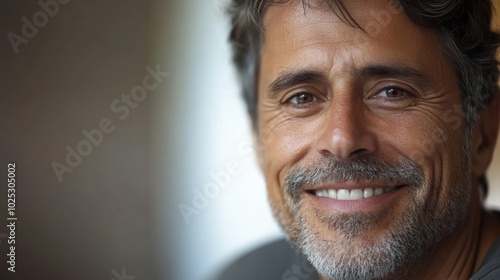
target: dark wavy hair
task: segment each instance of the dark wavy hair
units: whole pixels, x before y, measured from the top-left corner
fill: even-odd
[[[498,85],[499,71],[496,56],[497,49],[500,44],[500,35],[492,29],[491,25],[493,8],[490,0],[393,0],[393,4],[398,5],[414,23],[420,26],[438,31],[443,45],[449,60],[453,65],[459,80],[462,97],[462,104],[465,115],[466,127],[465,136],[469,142],[480,112],[490,103],[493,94],[498,94]],[[262,20],[266,8],[269,4],[289,2],[286,0],[232,0],[228,12],[231,19],[232,27],[230,34],[230,41],[233,52],[233,60],[237,68],[242,87],[244,100],[253,125],[254,130],[257,130],[257,90],[261,43],[264,35]],[[362,29],[351,16],[344,4],[343,0],[323,0],[343,21],[352,26]],[[482,176],[479,180],[485,195],[487,191],[486,177]],[[309,5],[308,0],[301,0],[305,8]]]

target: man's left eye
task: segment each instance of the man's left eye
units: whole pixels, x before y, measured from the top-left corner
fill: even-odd
[[[412,94],[405,90],[400,88],[394,87],[390,87],[382,89],[378,95],[385,98],[403,98],[408,97]]]

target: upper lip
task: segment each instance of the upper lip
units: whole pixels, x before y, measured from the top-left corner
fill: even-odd
[[[344,189],[346,190],[359,189],[374,188],[372,189],[381,188],[388,188],[402,186],[402,184],[398,184],[376,183],[370,182],[362,183],[364,182],[359,183],[349,182],[345,182],[341,183],[336,183],[324,184],[315,186],[308,188],[305,189],[305,191],[309,191],[335,189],[335,190]]]

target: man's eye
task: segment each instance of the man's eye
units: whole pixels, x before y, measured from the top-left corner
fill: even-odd
[[[384,89],[380,91],[379,96],[386,98],[402,98],[409,97],[411,94],[407,91],[400,88],[394,87],[387,87],[389,88],[384,88]]]
[[[304,105],[317,101],[318,99],[317,97],[309,93],[305,92],[301,92],[293,96],[289,99],[288,98],[288,102],[293,104],[296,105]]]

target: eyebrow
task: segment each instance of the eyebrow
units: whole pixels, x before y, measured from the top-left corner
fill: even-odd
[[[287,89],[300,84],[311,82],[326,82],[327,78],[320,72],[315,70],[302,69],[302,70],[293,71],[289,72],[283,72],[270,84],[269,89],[269,93],[270,97],[275,96],[279,92],[285,89]]]
[[[403,64],[397,64],[385,65],[382,64],[378,65],[369,65],[361,68],[354,71],[353,75],[361,78],[374,77],[381,77],[400,78],[418,86],[425,90],[433,89],[433,79],[429,75],[414,68]]]
[[[430,76],[416,69],[406,65],[400,64],[392,64],[388,65],[380,64],[368,65],[359,69],[355,69],[351,74],[355,77],[359,78],[378,77],[383,77],[400,78],[408,81],[426,90],[431,89],[433,84]],[[278,92],[300,84],[314,82],[327,82],[328,78],[318,70],[304,69],[291,71],[281,73],[269,86],[269,97],[274,97]]]

